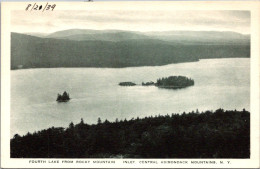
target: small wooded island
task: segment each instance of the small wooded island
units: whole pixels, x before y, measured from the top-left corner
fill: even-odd
[[[64,91],[63,95],[62,95],[58,93],[56,101],[59,102],[66,102],[70,100],[69,94],[65,91]]]
[[[178,89],[187,87],[192,86],[195,84],[193,79],[183,76],[168,76],[170,77],[162,78],[157,79],[157,81],[155,84],[153,81],[147,82],[142,82],[142,86],[155,86],[161,88],[174,89]],[[135,86],[136,84],[132,82],[122,82],[118,84],[121,86]]]
[[[119,85],[122,86],[135,86],[136,84],[132,82],[120,82]]]

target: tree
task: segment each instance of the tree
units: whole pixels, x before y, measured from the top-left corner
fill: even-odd
[[[98,119],[98,124],[101,124],[102,122],[100,116]]]
[[[110,123],[107,119],[103,122],[106,124]]]
[[[15,134],[13,138],[13,139],[17,139],[22,137],[18,134]]]
[[[72,121],[69,125],[69,128],[72,129],[74,128],[74,125]]]
[[[82,117],[81,120],[80,124],[83,125],[84,123],[84,121]]]

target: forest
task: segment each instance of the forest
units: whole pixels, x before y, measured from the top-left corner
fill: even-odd
[[[11,146],[11,158],[117,158],[121,157],[126,158],[250,158],[250,113],[244,109],[242,111],[218,109],[214,111],[193,111],[188,113],[164,115],[159,115],[141,118],[137,117],[132,119],[116,120],[112,122],[98,118],[97,124],[86,124],[83,118],[77,125],[71,122],[67,128],[57,127],[53,127],[21,136],[17,134],[10,140]]]
[[[157,83],[155,84],[157,87],[170,88],[182,88],[190,86],[193,86],[194,84],[194,80],[186,77],[184,76],[170,76],[170,77],[159,79],[161,78],[157,79]]]

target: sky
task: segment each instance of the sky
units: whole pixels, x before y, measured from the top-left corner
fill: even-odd
[[[11,31],[23,33],[27,32],[36,33],[49,33],[69,29],[85,29],[104,30],[109,29],[118,30],[141,31],[139,32],[162,31],[186,30],[191,31],[231,31],[246,34],[250,34],[250,11],[235,11],[230,10],[226,11],[213,11],[201,10],[197,11],[177,10],[155,10],[151,11],[147,10],[121,10],[116,10],[74,11],[65,11],[41,12],[11,11]]]

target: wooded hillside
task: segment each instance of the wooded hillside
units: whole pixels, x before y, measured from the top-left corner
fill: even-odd
[[[244,110],[240,111],[233,110],[229,111],[225,111],[221,108],[213,112],[211,111],[201,112],[197,111],[188,113],[167,115],[163,116],[159,115],[154,117],[138,118],[127,120],[120,120],[116,119],[114,122],[102,121],[99,117],[97,125],[91,125],[85,124],[82,118],[80,123],[75,125],[72,122],[67,129],[54,127],[33,133],[29,133],[24,136],[15,135],[11,142],[11,157],[14,158],[115,158],[119,157],[130,158],[250,158],[250,113]]]

